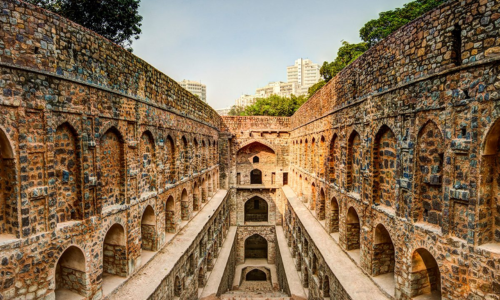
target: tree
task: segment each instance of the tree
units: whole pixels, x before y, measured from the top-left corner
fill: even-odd
[[[448,0],[416,0],[406,4],[401,8],[380,13],[378,19],[375,19],[368,22],[360,29],[360,38],[371,47],[401,27]]]
[[[337,56],[333,62],[329,63],[325,61],[320,69],[320,73],[323,77],[326,83],[330,80],[340,72],[344,68],[355,60],[366,51],[368,50],[368,44],[363,42],[356,44],[351,44],[346,41],[342,41],[342,45],[338,51]]]
[[[140,0],[27,0],[27,2],[37,5],[54,12],[75,22],[103,36],[113,42],[131,50],[132,38],[138,39],[141,32],[141,22],[143,18],[138,13]]]
[[[322,80],[317,83],[310,87],[309,86],[308,93],[308,98],[309,98],[316,93],[316,91],[320,90],[326,83],[326,81]]]
[[[292,116],[295,112],[307,99],[305,96],[298,96],[292,95],[289,97],[283,97],[276,95],[272,95],[266,98],[258,98],[254,104],[246,107],[243,109],[240,107],[234,105],[228,115],[251,116]]]
[[[244,108],[244,107],[236,105],[233,105],[228,113],[229,116],[241,116],[245,109]]]

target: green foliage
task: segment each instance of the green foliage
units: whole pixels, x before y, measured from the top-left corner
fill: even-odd
[[[416,0],[406,4],[401,8],[380,13],[378,19],[371,20],[362,27],[360,31],[360,36],[363,41],[369,44],[370,47],[374,45],[385,38],[393,32],[427,12],[447,1],[448,0]]]
[[[272,95],[266,98],[261,98],[257,99],[253,105],[247,106],[244,110],[240,107],[234,106],[230,110],[229,115],[249,116],[292,116],[295,112],[307,99],[305,96],[299,96],[291,95],[291,97],[281,97],[277,95]]]
[[[245,110],[244,107],[236,105],[233,105],[228,113],[229,116],[241,116]]]
[[[330,80],[340,72],[344,68],[355,60],[367,50],[368,50],[368,44],[364,43],[352,44],[346,41],[342,41],[342,45],[338,51],[337,56],[333,62],[324,62],[320,69],[320,73],[323,77],[326,83]]]
[[[309,86],[308,93],[308,98],[309,98],[326,84],[326,81],[322,80],[317,83],[310,87]]]
[[[27,2],[37,5],[54,12],[98,33],[113,42],[131,50],[132,38],[138,39],[141,32],[141,22],[143,18],[138,13],[140,0],[27,0]]]

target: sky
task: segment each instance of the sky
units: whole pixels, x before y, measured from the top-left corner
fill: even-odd
[[[377,17],[380,12],[400,7],[410,0],[310,0],[306,1],[290,0],[142,0],[139,12],[143,17],[141,38],[133,43],[134,54],[141,58],[176,81],[186,79],[200,81],[207,85],[207,103],[216,109],[230,107],[241,94],[255,94],[255,89],[274,81],[286,81],[286,67],[293,64],[297,58],[307,58],[318,64],[334,59],[343,39],[352,43],[360,42],[359,30],[366,22]]]

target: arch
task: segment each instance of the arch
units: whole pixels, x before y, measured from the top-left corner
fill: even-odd
[[[118,275],[116,276],[126,277],[128,272],[127,269],[127,259],[126,238],[125,231],[122,225],[116,223],[111,226],[107,232],[103,242],[103,273],[107,274]],[[102,279],[106,281],[106,278]]]
[[[166,139],[166,156],[165,158],[167,162],[166,164],[169,168],[166,168],[166,175],[167,181],[166,179],[166,184],[174,184],[176,181],[176,170],[175,163],[176,157],[175,150],[176,152],[174,139],[169,135],[168,135]]]
[[[340,178],[338,174],[337,164],[339,164],[341,160],[340,157],[340,143],[339,143],[337,134],[334,134],[331,140],[329,147],[328,169],[329,175],[329,179],[330,183],[334,183],[338,185],[338,179]]]
[[[262,172],[258,169],[253,169],[250,173],[251,180],[250,183],[253,184],[262,184]]]
[[[270,143],[264,140],[259,140],[253,139],[251,140],[241,144],[237,151],[237,154],[245,148],[250,145],[255,144],[260,144],[268,148],[272,151],[273,154],[276,154],[277,152],[274,146]]]
[[[258,156],[254,156],[252,160],[252,163],[257,164],[255,163],[259,163],[259,157]]]
[[[166,202],[165,219],[165,231],[168,233],[175,233],[176,229],[175,216],[175,202],[173,196],[169,196]]]
[[[309,168],[309,156],[308,151],[309,151],[308,147],[309,147],[308,143],[308,139],[306,138],[304,142],[303,154],[304,158],[303,169],[308,170]]]
[[[361,234],[360,227],[361,229],[359,217],[356,211],[353,207],[349,207],[346,219],[346,248],[348,251],[351,250],[360,249],[360,232]]]
[[[480,197],[479,214],[476,214],[478,224],[486,224],[481,230],[476,230],[478,245],[490,243],[500,243],[500,209],[500,183],[498,179],[500,175],[500,117],[493,124],[488,131],[483,142],[483,151],[481,159],[480,170],[479,174],[486,174],[481,176],[479,185]],[[465,229],[462,233],[457,229],[461,226],[452,226],[456,229],[455,236],[462,238],[462,236],[467,234],[467,225]],[[455,182],[458,184],[467,183],[465,182]]]
[[[200,208],[200,189],[197,182],[195,182],[193,188],[193,211],[198,211]]]
[[[372,275],[375,276],[381,275],[383,274],[394,273],[395,263],[395,249],[390,235],[384,225],[378,224],[374,231],[374,236],[372,248]]]
[[[181,219],[184,220],[188,220],[190,219],[189,200],[188,194],[186,189],[183,189],[182,193],[181,194]]]
[[[322,290],[324,299],[325,298],[329,298],[330,296],[330,283],[329,278],[326,274],[325,276],[323,282]]]
[[[180,161],[181,177],[181,178],[185,178],[189,176],[189,155],[188,142],[185,136],[182,136],[181,139]]]
[[[444,204],[442,200],[442,174],[444,155],[444,148],[443,150],[444,140],[438,127],[434,122],[428,121],[422,128],[418,135],[416,150],[416,165],[417,163],[415,182],[416,180],[416,195],[413,208],[413,218],[414,222],[423,222],[432,225],[437,226],[441,228],[443,224],[443,219],[442,212]]]
[[[142,216],[141,223],[141,250],[156,251],[156,216],[154,210],[151,205],[148,205],[144,211]]]
[[[183,287],[182,283],[179,277],[180,276],[176,276],[174,282],[174,296],[179,297],[180,297],[182,293]]]
[[[139,184],[139,194],[150,192],[155,190],[156,180],[156,163],[155,146],[155,142],[152,134],[148,129],[142,133],[140,140],[140,150],[139,165],[140,169]]]
[[[316,140],[313,136],[311,143],[311,163],[310,170],[312,173],[316,173],[316,159],[317,161],[316,152]]]
[[[311,190],[310,199],[311,197],[310,205],[310,209],[314,211],[316,208],[316,197],[317,199],[316,194],[316,186],[314,182],[311,185]]]
[[[57,262],[55,270],[55,291],[56,299],[62,298],[69,293],[75,293],[81,296],[87,296],[89,284],[86,273],[86,260],[84,254],[80,248],[72,245],[67,248],[62,254]]]
[[[268,222],[268,216],[269,210],[267,201],[262,198],[258,196],[254,196],[245,202],[244,207],[244,222]]]
[[[441,299],[441,275],[438,264],[435,259],[429,251],[423,248],[419,248],[414,251],[412,255],[412,261],[410,278],[411,280],[411,297],[415,297],[420,295],[431,294],[435,297],[431,299]]]
[[[373,178],[373,203],[380,204],[390,207],[395,208],[397,203],[395,203],[396,197],[395,193],[396,187],[396,139],[394,133],[387,125],[383,125],[375,136],[375,141],[373,147],[373,165],[374,169]]]
[[[261,270],[257,269],[253,269],[246,274],[245,279],[247,281],[268,281],[267,276],[265,272]]]
[[[201,199],[204,204],[207,200],[208,188],[207,179],[206,181],[204,177],[202,180],[201,189]]]
[[[326,141],[324,136],[321,136],[319,144],[319,172],[320,178],[324,178],[325,176],[326,165],[325,156],[326,158],[325,152],[329,151],[326,149],[325,142]]]
[[[245,259],[250,258],[265,258],[267,261],[268,255],[268,243],[266,239],[260,235],[259,234],[255,234],[245,239]]]
[[[339,204],[336,198],[334,196],[331,200],[330,205],[331,209],[330,218],[330,224],[331,222],[330,228],[330,232],[332,233],[339,232],[340,226],[340,213]]]
[[[303,269],[303,287],[308,288],[309,286],[309,274],[307,265],[305,265]]]
[[[198,141],[195,137],[193,140],[193,151],[194,155],[193,156],[193,160],[191,164],[193,169],[193,173],[198,173],[200,169],[200,165],[199,167],[200,161],[200,154]]]
[[[202,160],[201,165],[203,170],[207,168],[207,149],[206,145],[205,140],[202,140],[201,143],[201,152]]]
[[[361,139],[359,133],[354,129],[350,136],[348,141],[347,175],[347,186],[349,191],[355,193],[361,193],[361,185],[362,187],[361,178],[362,152]]]
[[[203,267],[204,266],[200,266],[198,273],[198,286],[200,287],[204,287],[205,285],[205,273]]]
[[[102,208],[124,203],[124,164],[125,160],[124,158],[123,139],[121,133],[114,127],[110,127],[101,138],[100,143],[100,149],[99,153],[101,153],[98,165],[98,179],[100,183],[99,187],[104,190],[100,193],[104,196],[102,204]]]
[[[60,223],[75,220],[82,220],[83,216],[83,211],[81,195],[80,156],[80,146],[77,133],[73,127],[67,121],[56,128],[54,139],[54,169],[55,173],[57,194],[56,217],[57,222]]]
[[[210,198],[213,194],[212,177],[209,173],[207,177],[208,193],[208,195]]]
[[[326,196],[324,191],[322,187],[320,190],[320,194],[318,206],[317,211],[318,209],[318,219],[320,220],[324,220],[325,218],[326,197]]]

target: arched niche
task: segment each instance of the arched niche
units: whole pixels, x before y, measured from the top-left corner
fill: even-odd
[[[245,242],[245,259],[251,258],[252,259],[268,259],[268,243],[266,239],[260,235],[258,234],[254,234],[246,239]]]
[[[394,134],[388,126],[384,125],[380,129],[378,133],[376,134],[373,149],[373,166],[374,170],[373,181],[373,199],[374,203],[383,205],[388,207],[395,208],[396,206],[395,200],[396,198],[395,192],[396,188],[396,159],[397,155],[396,150],[396,139]]]
[[[346,233],[345,231],[346,239],[346,246],[347,250],[351,250],[360,249],[360,232],[361,234],[360,227],[361,229],[359,217],[356,211],[353,207],[350,207],[347,214],[346,223]]]
[[[70,246],[61,255],[56,265],[55,276],[55,293],[56,299],[78,298],[87,296],[89,284],[86,272],[86,261],[85,256],[81,249],[75,246]]]
[[[175,233],[176,229],[175,214],[175,202],[173,197],[169,196],[166,202],[165,213],[165,231],[168,233]]]
[[[103,246],[103,266],[104,280],[111,277],[105,275],[108,274],[124,277],[128,275],[127,253],[126,240],[126,236],[124,228],[119,224],[113,224],[108,231],[104,239]]]
[[[269,209],[267,201],[257,196],[255,196],[245,202],[244,207],[244,219],[245,223],[250,222],[268,222],[269,214]]]
[[[156,251],[156,241],[157,237],[156,230],[156,218],[154,210],[149,204],[145,210],[144,210],[141,221],[141,239],[142,241],[141,246],[142,250]]]
[[[185,221],[190,219],[190,218],[189,199],[188,194],[186,189],[184,189],[181,194],[181,219]]]
[[[432,254],[427,250],[423,248],[419,248],[413,252],[412,259],[410,279],[411,281],[411,297],[416,297],[422,295],[432,295],[432,300],[441,299],[441,275],[438,264]]]
[[[261,184],[271,184],[272,173],[276,172],[277,164],[277,157],[275,151],[269,146],[259,142],[255,141],[244,146],[237,151],[236,158],[236,172],[241,174],[240,183],[242,185],[252,184],[253,177],[252,176],[252,171],[256,169],[260,170],[262,174],[261,178],[262,182]]]

